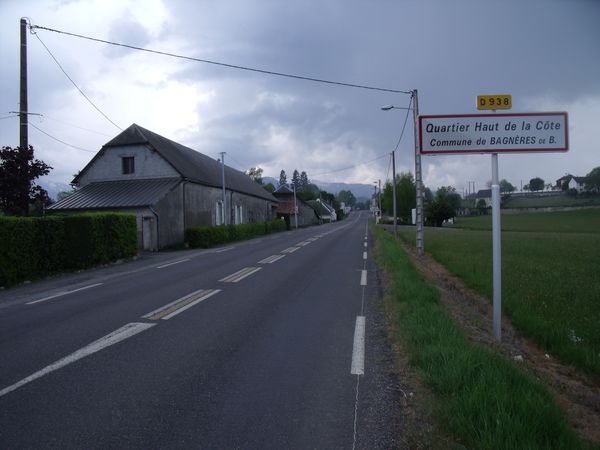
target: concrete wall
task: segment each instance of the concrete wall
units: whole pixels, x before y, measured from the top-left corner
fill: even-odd
[[[132,145],[134,146],[114,147],[106,149],[103,156],[95,160],[93,164],[87,169],[80,179],[79,186],[82,187],[92,182],[99,181],[131,180],[136,179],[161,178],[175,178],[181,176],[170,164],[154,151],[143,145]],[[134,157],[135,165],[135,172],[131,174],[122,174],[122,157]]]

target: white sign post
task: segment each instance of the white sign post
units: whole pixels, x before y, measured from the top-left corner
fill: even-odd
[[[474,153],[478,154],[491,153],[492,163],[492,231],[493,263],[493,328],[496,339],[501,341],[501,250],[500,195],[498,167],[498,153],[551,152],[568,152],[568,123],[566,111],[548,113],[441,115],[429,115],[419,116],[419,138],[421,153],[434,155]]]

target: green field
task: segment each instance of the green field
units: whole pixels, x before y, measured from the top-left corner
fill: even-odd
[[[581,369],[600,380],[600,208],[576,211],[512,215],[502,215],[502,283],[503,311],[509,315],[513,324],[524,334],[532,338],[552,355]],[[459,218],[454,229],[425,229],[425,250],[476,291],[491,299],[492,293],[491,217]],[[403,239],[414,242],[414,230],[405,229],[400,232]]]
[[[434,433],[433,439],[428,431],[424,437],[412,438],[411,434],[423,426],[418,422],[405,429],[413,443],[406,448],[544,449],[569,449],[588,448],[567,424],[564,415],[546,388],[537,381],[532,379],[505,357],[470,341],[441,304],[439,291],[421,278],[410,259],[391,235],[373,226],[376,259],[386,276],[387,289],[385,304],[391,323],[392,336],[408,357],[410,365],[418,377],[431,391],[433,412],[442,431],[452,443]],[[426,397],[420,396],[422,403]]]
[[[600,204],[600,196],[596,195],[587,195],[569,196],[564,193],[560,193],[555,195],[542,195],[536,196],[535,194],[524,196],[512,196],[505,201],[502,207],[505,208],[533,208],[556,207],[599,206]]]

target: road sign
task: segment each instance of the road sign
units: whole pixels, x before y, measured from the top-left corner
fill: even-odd
[[[481,95],[477,96],[477,109],[482,110],[512,109],[512,96],[508,94],[501,94],[499,95]]]
[[[566,112],[551,112],[547,113],[495,114],[433,115],[427,115],[419,116],[419,130],[420,148],[422,154],[490,153],[553,152],[563,152],[568,151],[568,121]]]

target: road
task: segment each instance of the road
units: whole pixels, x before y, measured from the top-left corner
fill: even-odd
[[[382,294],[371,252],[366,213],[356,213],[338,223],[291,231],[209,250],[193,250],[146,255],[137,261],[36,282],[0,292],[0,448],[393,448],[401,428],[397,382],[393,373],[393,358],[386,342],[384,325],[378,305]]]

